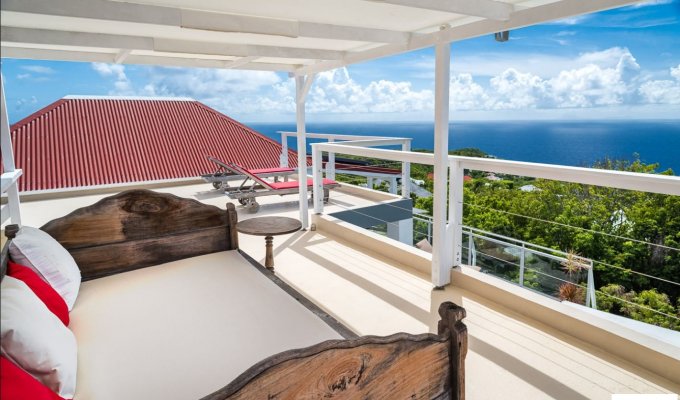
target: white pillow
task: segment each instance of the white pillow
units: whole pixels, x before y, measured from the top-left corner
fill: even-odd
[[[15,238],[11,242],[9,249],[11,257],[14,262],[31,268],[57,291],[64,299],[70,311],[73,307],[78,294],[81,278],[80,271],[74,259],[66,249],[47,233],[37,228],[22,226]]]
[[[0,286],[0,348],[2,355],[11,360],[44,384],[64,398],[73,398],[75,391],[77,363],[77,347],[74,335],[45,305],[23,281],[5,275]]]

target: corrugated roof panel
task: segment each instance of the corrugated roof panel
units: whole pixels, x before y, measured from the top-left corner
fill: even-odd
[[[213,171],[217,168],[205,158],[212,156],[228,162],[234,162],[250,169],[278,167],[281,145],[244,125],[196,101],[186,100],[83,98],[64,98],[12,125],[11,131],[17,167],[25,171],[19,182],[21,192],[196,177]],[[291,167],[297,167],[295,151],[288,151]]]

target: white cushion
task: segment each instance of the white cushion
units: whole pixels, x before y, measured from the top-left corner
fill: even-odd
[[[341,338],[339,334],[255,268],[236,251],[227,251],[190,258],[83,282],[78,301],[72,313],[70,326],[78,341],[78,388],[73,400],[174,400],[199,399],[223,387],[258,361],[282,351],[309,346],[325,340]]]
[[[23,226],[11,243],[9,248],[11,257],[16,263],[24,265],[32,269],[55,289],[64,299],[70,311],[73,307],[78,294],[81,281],[80,271],[74,259],[66,249],[47,233],[37,228]]]
[[[0,349],[3,355],[14,362],[41,382],[64,398],[74,397],[77,369],[77,347],[75,337],[32,291],[25,283],[6,275],[1,282],[0,317]]]

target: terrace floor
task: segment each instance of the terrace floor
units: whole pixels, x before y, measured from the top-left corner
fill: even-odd
[[[386,335],[400,331],[419,333],[436,330],[437,308],[442,301],[450,300],[466,308],[467,314],[466,323],[469,333],[469,349],[466,361],[466,399],[610,399],[611,393],[680,393],[680,382],[671,382],[544,324],[516,312],[487,298],[451,285],[440,291],[433,291],[427,274],[321,230],[274,237],[276,274],[358,334]],[[69,198],[26,202],[22,203],[22,216],[26,225],[37,226],[82,206],[91,204],[107,195],[92,195]],[[298,217],[297,196],[259,198],[261,205],[259,213],[250,215],[238,207],[240,219],[272,214]],[[206,184],[155,189],[223,207],[229,199]],[[332,203],[325,210],[331,212],[350,206],[375,204],[373,200],[333,190],[331,194]],[[258,261],[264,262],[264,238],[242,235],[239,239],[241,248]]]

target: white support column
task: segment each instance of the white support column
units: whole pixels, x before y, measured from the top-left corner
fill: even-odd
[[[317,146],[315,143],[312,147],[312,160],[313,182],[313,196],[314,200],[313,202],[314,212],[320,215],[323,211],[323,199],[324,195],[323,184],[323,162],[322,151],[317,150]]]
[[[401,194],[402,198],[410,198],[410,162],[402,162],[402,174],[401,178],[402,184]],[[402,145],[402,151],[406,152],[411,150],[411,144],[410,140],[406,140]]]
[[[314,78],[314,74],[307,76],[295,76],[296,88],[296,111],[297,133],[298,169],[299,191],[299,201],[300,219],[303,230],[308,228],[309,224],[307,188],[306,136],[305,109],[306,97]]]
[[[369,189],[373,189],[374,182],[372,177],[367,177],[367,188]]]
[[[335,153],[333,152],[329,152],[328,155],[328,160],[326,166],[326,176],[328,179],[335,180]],[[330,143],[334,142],[334,138],[329,138],[328,141]]]
[[[453,161],[449,166],[449,184],[447,238],[447,242],[451,244],[450,250],[447,255],[449,264],[453,266],[458,266],[462,264],[462,234],[463,198],[464,170],[460,161]]]
[[[447,196],[448,139],[449,131],[449,91],[450,69],[450,43],[440,43],[435,46],[435,116],[434,139],[434,183],[433,206],[433,241],[432,264],[432,282],[435,287],[446,286],[450,281],[450,251],[451,243],[447,242],[446,228]]]
[[[391,178],[390,179],[389,188],[389,192],[392,194],[397,194],[398,190],[397,189],[397,177],[393,177]]]
[[[282,151],[280,157],[280,167],[288,167],[289,163],[288,162],[288,145],[287,141],[289,136],[285,133],[281,132],[281,139]]]
[[[1,94],[0,109],[1,118],[0,123],[0,144],[4,174],[10,174],[15,172],[16,168],[14,160],[13,149],[10,133],[10,129],[6,103],[4,84],[4,78],[0,73],[0,90]],[[8,202],[9,216],[12,224],[17,224],[21,226],[20,203],[17,180],[21,173],[19,170],[18,174],[14,174],[13,182],[7,187],[6,191],[8,198]],[[5,216],[0,216],[0,219],[5,220]]]

